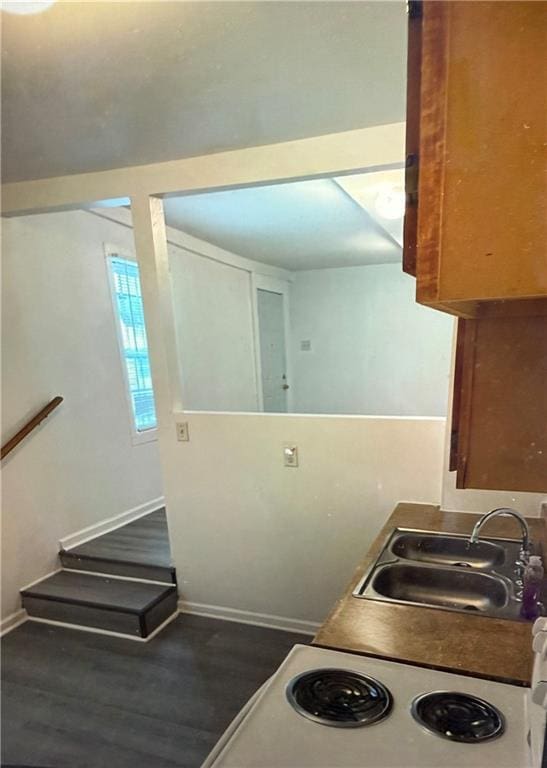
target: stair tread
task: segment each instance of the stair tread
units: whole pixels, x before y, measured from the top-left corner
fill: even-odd
[[[143,558],[128,559],[117,556],[113,553],[110,555],[105,555],[94,553],[84,553],[71,549],[67,550],[61,549],[59,553],[61,556],[70,558],[76,562],[79,561],[84,562],[89,561],[109,563],[117,563],[129,566],[134,565],[141,568],[160,569],[169,572],[174,572],[175,568],[172,564],[160,563],[151,561],[147,561]]]
[[[106,577],[72,572],[63,570],[22,591],[23,596],[77,603],[92,606],[113,609],[134,613],[142,613],[162,598],[175,590],[174,585],[162,585],[131,580],[110,578]]]
[[[165,508],[161,508],[119,528],[97,537],[89,541],[64,551],[69,555],[86,558],[110,560],[162,567],[172,568],[168,531]]]
[[[173,566],[167,567],[152,564],[122,561],[115,559],[75,555],[62,549],[59,554],[62,566],[65,569],[110,576],[120,576],[135,579],[164,582],[170,584],[176,583],[176,571]]]

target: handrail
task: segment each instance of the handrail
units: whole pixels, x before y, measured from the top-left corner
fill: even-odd
[[[63,402],[63,397],[57,395],[20,429],[5,445],[1,447],[0,460],[3,459],[55,409]]]

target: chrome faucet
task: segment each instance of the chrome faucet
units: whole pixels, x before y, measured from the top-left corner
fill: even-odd
[[[510,508],[502,508],[492,510],[481,517],[475,525],[469,540],[472,543],[478,543],[480,532],[485,523],[491,519],[498,516],[512,516],[518,521],[521,527],[522,535],[522,542],[520,554],[521,561],[525,564],[529,558],[530,552],[530,533],[528,524],[524,517],[517,511]]]

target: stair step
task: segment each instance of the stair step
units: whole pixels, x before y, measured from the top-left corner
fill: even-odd
[[[176,571],[172,564],[165,507],[163,507],[120,527],[66,550],[61,550],[60,557],[63,566],[67,568],[105,574],[109,574],[160,581],[168,583],[176,583]]]
[[[75,624],[145,638],[177,610],[177,591],[175,586],[112,578],[90,574],[84,574],[63,570],[21,591],[23,605],[30,617]]]
[[[176,584],[176,569],[172,566],[165,566],[142,562],[134,562],[93,555],[81,554],[77,551],[67,550],[61,550],[59,554],[61,562],[64,568],[86,571],[93,573],[109,574],[159,581],[171,584]]]

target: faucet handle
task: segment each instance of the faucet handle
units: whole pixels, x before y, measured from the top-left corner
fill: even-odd
[[[521,547],[519,554],[519,560],[517,561],[520,566],[521,564],[524,568],[528,565],[530,557],[530,552],[527,548]]]

